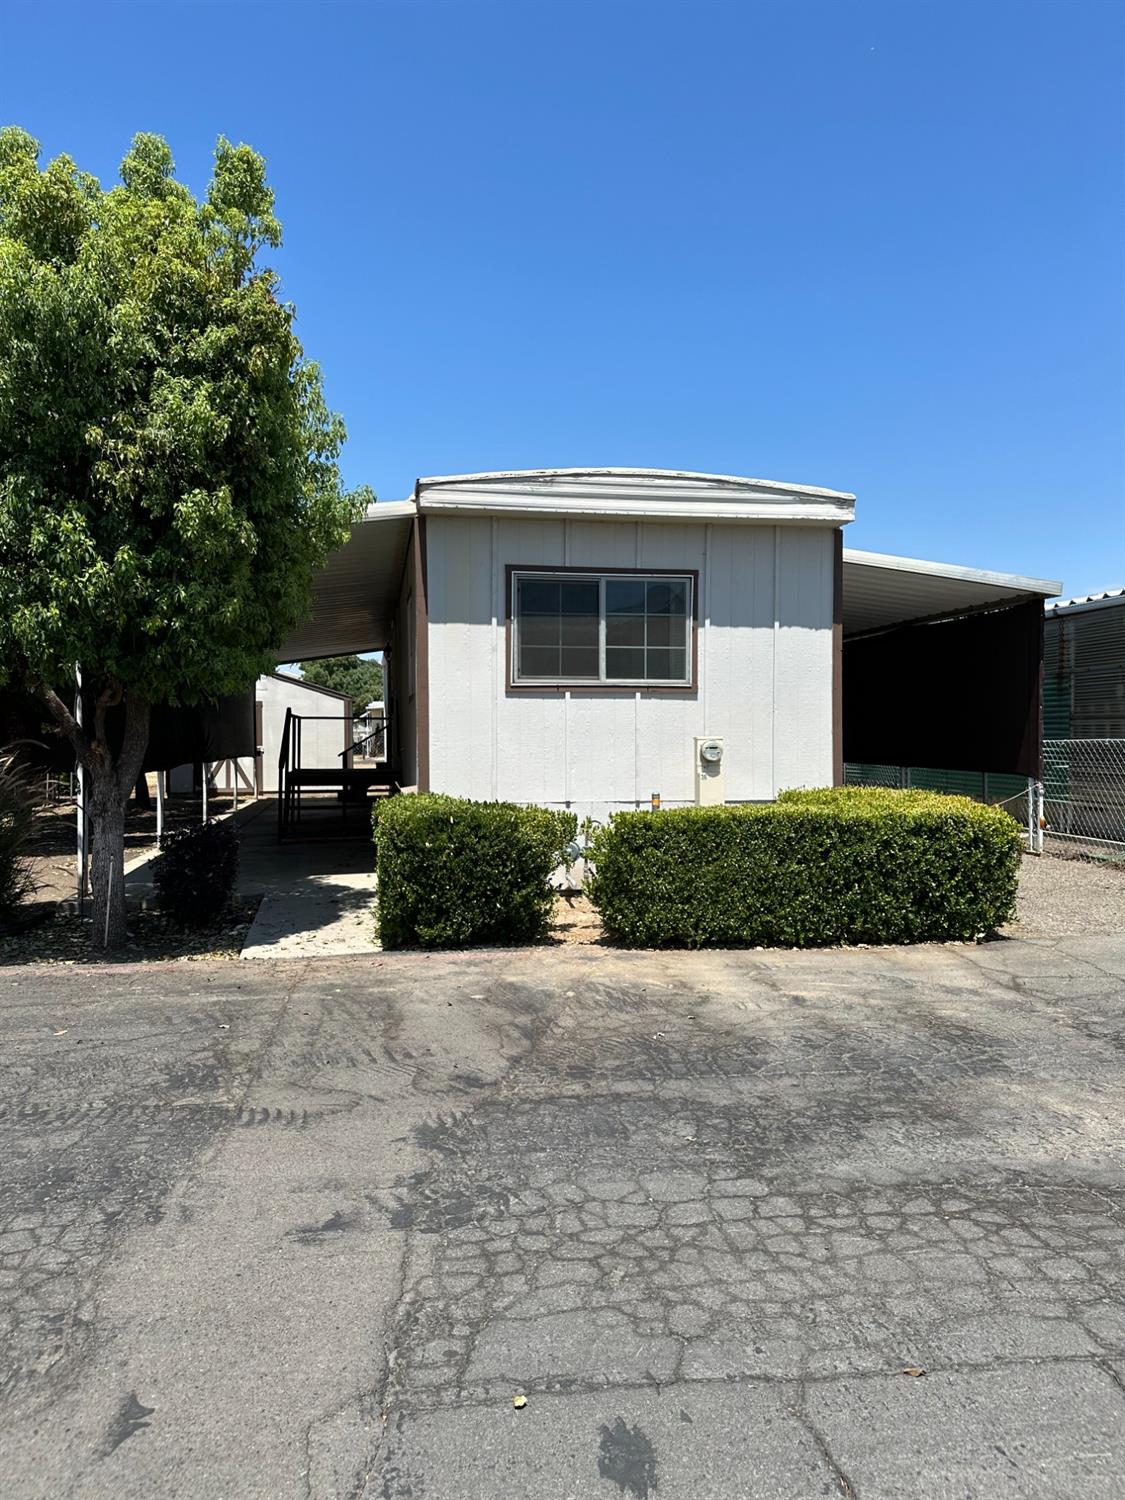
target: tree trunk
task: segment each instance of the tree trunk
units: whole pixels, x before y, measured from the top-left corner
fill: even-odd
[[[92,871],[93,920],[90,940],[95,950],[121,947],[126,937],[124,870],[125,807],[139,775],[148,741],[150,713],[149,701],[112,682],[97,697],[92,735],[78,722],[50,685],[41,683],[38,692],[73,748],[77,759],[89,776],[93,818]],[[124,726],[121,746],[115,758],[111,754],[106,732],[107,709],[124,701]]]
[[[104,710],[96,713],[96,738],[91,747],[91,776],[95,819],[92,878],[93,916],[90,942],[97,949],[119,949],[127,938],[124,875],[125,809],[138,776],[148,742],[150,711],[149,703],[133,694],[124,694],[125,719],[122,743],[116,759],[111,761],[104,731]]]
[[[116,949],[123,945],[127,937],[124,874],[125,805],[120,795],[115,768],[98,763],[91,776],[92,807],[94,816],[91,877],[92,911],[91,944],[100,949]]]

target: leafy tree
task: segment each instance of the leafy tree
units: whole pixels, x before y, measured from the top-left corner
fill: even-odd
[[[281,243],[262,158],[247,146],[218,141],[208,193],[199,201],[176,179],[169,147],[158,136],[138,134],[122,164],[120,183],[107,190],[65,155],[40,168],[38,144],[19,128],[0,130],[0,671],[35,688],[90,776],[94,818],[94,941],[116,947],[125,936],[123,865],[124,808],[144,757],[151,703],[192,703],[243,689],[276,660],[276,645],[308,609],[312,574],[362,511],[365,496],[343,493],[337,463],[344,427],[324,404],[318,368],[306,360],[293,331],[294,308],[277,300],[278,276],[257,264],[259,250]],[[95,701],[89,724],[77,725],[59,685],[74,681],[76,665]],[[107,712],[121,703],[124,736],[107,735]]]
[[[368,703],[383,699],[383,671],[381,663],[354,655],[312,660],[299,663],[302,677],[312,683],[347,695],[353,699],[353,715],[357,717],[362,714]]]

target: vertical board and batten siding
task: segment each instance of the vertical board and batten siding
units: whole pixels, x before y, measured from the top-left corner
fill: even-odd
[[[430,515],[427,530],[429,626],[430,783],[433,789],[470,797],[569,806],[601,819],[615,809],[646,805],[657,791],[667,807],[694,802],[694,736],[721,736],[725,742],[725,788],[727,801],[769,800],[786,787],[830,784],[832,777],[832,640],[834,531],[827,527],[686,522],[612,521]],[[699,576],[698,669],[694,691],[507,689],[506,569],[521,566],[694,570]]]

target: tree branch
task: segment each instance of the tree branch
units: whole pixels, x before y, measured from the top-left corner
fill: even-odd
[[[62,732],[70,742],[81,765],[90,770],[92,761],[90,741],[84,730],[56,692],[44,683],[37,685],[37,694],[43,701]]]

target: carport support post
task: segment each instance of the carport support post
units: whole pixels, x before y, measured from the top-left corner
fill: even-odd
[[[164,815],[164,784],[165,772],[162,770],[157,772],[156,785],[157,796],[156,815],[156,837],[158,846],[162,843]]]
[[[1027,789],[1028,823],[1028,848],[1030,853],[1041,855],[1043,851],[1043,837],[1042,818],[1044,790],[1042,781],[1029,777]]]
[[[77,894],[80,914],[84,913],[84,905],[89,886],[89,833],[86,794],[87,790],[86,771],[80,760],[76,760],[77,782],[76,820],[77,824]],[[75,696],[75,720],[80,727],[84,721],[81,666],[76,665],[75,670],[76,691]]]

